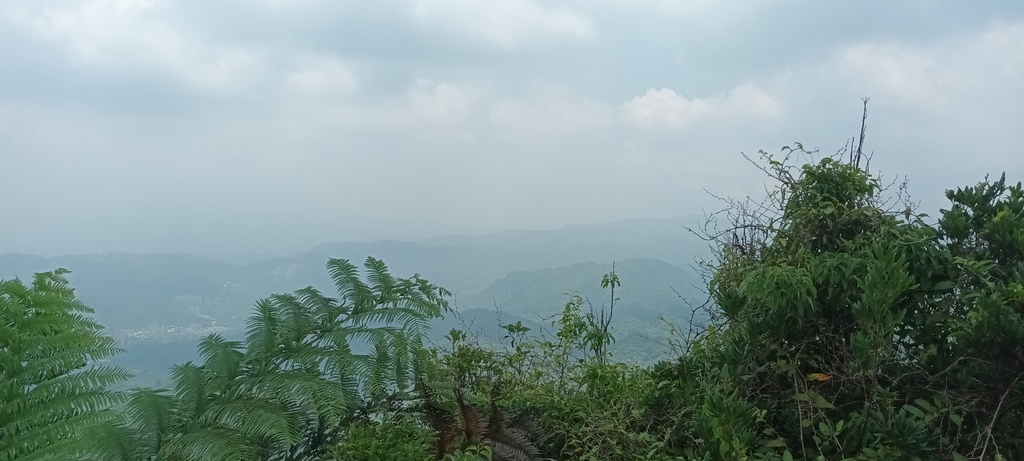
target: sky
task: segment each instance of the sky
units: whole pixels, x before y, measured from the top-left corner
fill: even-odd
[[[1012,183],[1024,179],[1024,2],[620,0],[383,0],[367,1],[247,0],[5,0],[0,3],[0,184],[5,192],[0,229],[0,253],[183,252],[211,254],[296,252],[324,242],[416,239],[445,234],[477,234],[513,229],[546,229],[629,218],[686,216],[722,208],[713,196],[763,196],[766,177],[742,157],[798,143],[832,154],[859,132],[863,97],[869,97],[866,150],[873,153],[871,169],[885,178],[908,178],[910,195],[932,214],[945,205],[943,191],[1004,173]]]

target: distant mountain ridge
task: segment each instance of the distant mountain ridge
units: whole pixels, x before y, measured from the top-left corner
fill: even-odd
[[[472,308],[481,308],[496,305],[505,311],[519,315],[540,314],[553,314],[561,311],[567,299],[567,293],[578,293],[597,307],[610,304],[610,290],[600,288],[602,276],[613,271],[613,263],[580,262],[567,266],[548,268],[532,271],[515,271],[492,283],[479,293],[459,299],[459,303]],[[642,310],[666,313],[678,310],[683,303],[680,297],[693,298],[701,296],[692,284],[699,278],[692,269],[679,267],[660,260],[641,258],[632,258],[615,262],[614,269],[622,285],[616,291],[617,304],[621,313],[628,316],[631,311]]]
[[[699,215],[673,218],[636,218],[619,220],[604,224],[570,225],[558,229],[536,231],[514,230],[474,236],[448,235],[421,240],[416,243],[427,245],[450,245],[508,249],[533,253],[542,252],[543,265],[548,267],[587,261],[608,261],[632,258],[660,259],[679,266],[691,264],[696,256],[707,256],[708,246],[686,229],[695,227],[704,220]]]
[[[129,350],[168,351],[168,356],[160,359],[130,354],[130,359],[163,370],[172,363],[193,357],[172,358],[171,350],[192,350],[176,345],[216,330],[237,338],[256,300],[274,293],[284,293],[312,285],[333,296],[335,291],[324,266],[329,258],[346,258],[359,265],[369,256],[383,260],[395,276],[408,277],[415,273],[455,293],[455,306],[469,313],[492,335],[499,321],[495,305],[504,311],[504,320],[520,319],[533,325],[565,306],[567,291],[579,291],[599,308],[605,294],[599,287],[601,275],[610,271],[613,260],[623,285],[616,293],[622,300],[616,315],[621,325],[632,324],[634,330],[648,328],[662,315],[681,312],[687,307],[671,289],[688,294],[697,279],[690,266],[696,256],[706,253],[706,244],[682,228],[697,222],[696,218],[626,220],[600,225],[571,226],[549,231],[510,231],[478,236],[444,236],[413,242],[391,241],[326,243],[304,253],[241,264],[188,254],[148,254],[108,253],[46,257],[14,253],[0,255],[0,280],[18,277],[28,281],[35,273],[63,267],[72,271],[68,277],[79,298],[96,311],[95,318]],[[443,336],[454,325],[451,317],[437,326],[435,333]],[[161,342],[170,343],[164,348],[151,346]]]
[[[414,242],[382,241],[367,243],[347,242],[322,244],[305,253],[244,264],[236,264],[196,255],[106,253],[86,255],[67,255],[48,258],[22,254],[0,254],[0,278],[30,278],[34,273],[63,267],[72,271],[70,278],[80,297],[97,311],[97,319],[112,328],[142,328],[152,323],[188,325],[194,322],[207,323],[211,315],[224,324],[240,324],[257,298],[313,285],[329,293],[334,292],[324,266],[328,258],[346,258],[360,264],[368,255],[382,259],[395,275],[405,277],[417,273],[464,298],[475,296],[494,282],[516,271],[531,271],[583,262],[605,263],[632,258],[656,258],[680,266],[688,265],[705,245],[681,227],[696,222],[695,218],[624,220],[606,224],[571,226],[549,231],[510,231],[478,236],[443,236]]]

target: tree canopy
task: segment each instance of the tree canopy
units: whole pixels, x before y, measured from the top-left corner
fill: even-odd
[[[705,450],[708,459],[929,459],[1017,459],[1024,456],[1024,403],[1021,399],[1024,373],[1024,258],[1024,198],[1020,184],[1008,188],[1003,178],[946,193],[952,204],[933,226],[901,204],[891,211],[878,179],[851,162],[830,158],[794,169],[768,156],[769,170],[779,186],[763,207],[739,207],[721,241],[709,289],[723,316],[676,365],[660,367],[659,376],[685,383],[659,392],[659,402],[687,416],[676,418],[677,443],[689,454]]]

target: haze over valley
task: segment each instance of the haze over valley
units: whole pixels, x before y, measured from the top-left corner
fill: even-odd
[[[539,332],[568,300],[567,293],[579,292],[597,309],[609,303],[607,290],[600,289],[601,276],[612,271],[612,261],[622,282],[613,327],[620,348],[636,360],[651,361],[667,356],[668,321],[683,323],[690,320],[691,306],[703,303],[705,295],[694,266],[699,257],[708,256],[708,245],[687,230],[700,224],[702,216],[666,219],[632,219],[603,224],[569,226],[547,231],[518,230],[474,236],[448,235],[411,242],[393,241],[325,243],[300,254],[245,263],[227,262],[210,257],[182,254],[104,253],[47,257],[12,253],[0,255],[0,278],[30,278],[33,273],[65,267],[78,297],[95,310],[95,317],[129,353],[113,359],[139,372],[141,384],[159,382],[170,365],[196,359],[195,341],[212,332],[239,339],[256,300],[277,293],[287,293],[311,285],[332,296],[335,291],[325,267],[328,258],[345,258],[359,265],[369,256],[383,260],[395,276],[408,277],[415,273],[453,292],[454,311],[433,326],[432,338],[439,341],[452,328],[464,328],[489,340],[501,340],[499,325],[520,321]]]

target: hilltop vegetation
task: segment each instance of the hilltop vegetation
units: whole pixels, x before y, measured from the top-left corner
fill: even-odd
[[[782,159],[764,154],[765,169],[778,187],[761,202],[730,201],[721,226],[706,228],[716,243],[714,258],[704,266],[715,308],[695,335],[680,337],[676,356],[652,367],[620,362],[608,347],[619,339],[606,322],[619,293],[619,267],[600,276],[606,311],[572,291],[541,333],[521,321],[503,323],[499,343],[479,341],[459,328],[446,332],[445,343],[435,348],[424,343],[427,322],[448,312],[452,293],[419,277],[397,278],[377,259],[367,258],[363,275],[347,260],[331,259],[327,268],[337,299],[312,288],[259,300],[248,319],[244,341],[229,341],[215,334],[199,342],[200,362],[176,365],[170,390],[105,391],[125,374],[93,362],[115,352],[57,273],[39,275],[30,287],[15,281],[0,285],[1,388],[11,397],[0,410],[0,459],[150,459],[231,460],[584,459],[589,460],[1024,459],[1024,189],[1001,178],[946,192],[951,204],[934,225],[860,166],[859,158],[832,157],[792,167],[789,154],[807,155],[799,145]],[[82,395],[89,396],[88,405],[65,405]]]

